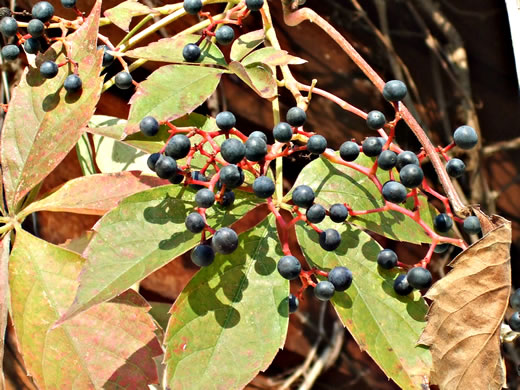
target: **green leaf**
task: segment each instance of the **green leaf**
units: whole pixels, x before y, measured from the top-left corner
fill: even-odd
[[[75,145],[88,121],[92,115],[100,96],[103,79],[100,75],[102,56],[102,51],[96,49],[101,1],[98,1],[84,24],[75,32],[64,39],[70,46],[71,57],[79,63],[79,73],[83,81],[82,91],[77,94],[67,94],[63,87],[64,80],[70,72],[70,66],[62,66],[54,79],[46,80],[41,76],[38,69],[29,67],[24,70],[20,83],[13,92],[1,137],[1,156],[6,199],[9,209],[13,213],[17,203],[58,165]],[[65,51],[62,42],[55,42],[44,55],[37,58],[37,64],[48,59],[54,60],[58,63],[65,61]]]
[[[102,173],[111,173],[127,171],[140,171],[150,175],[156,175],[149,169],[147,162],[149,154],[139,150],[134,147],[107,137],[93,135],[95,151],[95,158],[97,165]]]
[[[242,65],[246,66],[254,63],[259,62],[272,66],[291,65],[297,65],[306,63],[307,61],[298,57],[293,56],[288,54],[288,52],[284,50],[278,50],[272,47],[266,47],[254,51],[246,57],[241,61]]]
[[[321,269],[329,270],[337,266],[345,266],[353,272],[353,282],[350,288],[344,292],[336,292],[332,300],[335,309],[342,322],[348,329],[362,350],[366,351],[389,377],[404,389],[421,389],[421,385],[429,375],[431,364],[431,354],[427,348],[416,344],[426,324],[425,318],[428,307],[418,291],[404,297],[397,295],[393,289],[393,281],[399,272],[385,270],[378,267],[376,259],[381,248],[377,242],[364,232],[350,225],[338,225],[329,220],[317,226],[323,229],[334,228],[341,234],[342,244],[333,252],[326,252],[320,247],[317,233],[302,223],[297,223],[296,232],[298,241],[307,261]]]
[[[126,126],[127,121],[123,119],[105,115],[93,115],[89,121],[87,131],[93,134],[109,137],[117,140],[121,140],[124,135],[124,130]]]
[[[31,204],[23,211],[23,215],[28,215],[33,212],[45,210],[59,212],[66,212],[82,214],[103,215],[110,210],[117,206],[121,200],[133,194],[155,187],[170,183],[157,177],[142,175],[137,172],[121,172],[123,173],[105,174],[99,174],[82,177],[71,180],[38,201]]]
[[[114,7],[105,11],[104,14],[111,22],[123,30],[128,32],[131,21],[134,16],[146,15],[152,12],[150,8],[145,5],[140,3],[136,0],[127,0]]]
[[[242,389],[259,371],[264,370],[269,366],[278,350],[284,345],[288,324],[288,308],[289,282],[283,279],[276,270],[276,262],[283,255],[278,241],[275,218],[272,214],[265,221],[240,236],[240,247],[231,255],[217,255],[213,264],[200,270],[191,280],[174,303],[164,343],[166,347],[165,361],[167,365],[167,383],[171,389],[187,388],[200,389]]]
[[[268,65],[262,63],[256,62],[249,65],[245,66],[238,62],[231,62],[229,65],[229,69],[233,72],[260,96],[268,99],[277,96],[277,85],[276,80],[271,69]]]
[[[259,29],[245,34],[240,35],[233,43],[231,48],[230,57],[231,61],[239,61],[252,51],[258,46],[264,42],[265,37],[265,33],[263,29]]]
[[[84,254],[87,262],[81,276],[80,286],[73,304],[60,321],[63,321],[92,306],[112,298],[180,255],[188,251],[199,243],[200,235],[189,232],[185,226],[185,217],[195,209],[195,189],[178,185],[170,185],[156,188],[135,194],[123,200],[118,206],[103,217],[95,227],[96,233]],[[207,211],[208,224],[216,229],[222,226],[229,226],[258,204],[260,200],[251,194],[240,192],[233,206],[229,210],[216,205]]]
[[[71,303],[78,284],[77,280],[84,261],[79,255],[41,240],[19,229],[9,265],[13,321],[27,370],[41,389],[86,389],[99,388],[138,389],[147,388],[148,383],[158,383],[157,372],[153,358],[163,352],[154,333],[155,325],[147,313],[149,306],[144,299],[132,290],[128,291],[111,301],[90,309],[58,328],[51,327]]]
[[[149,302],[151,309],[149,313],[154,319],[161,329],[165,330],[169,321],[170,315],[169,311],[172,305],[167,303],[157,302]]]
[[[342,165],[332,163],[324,158],[320,157],[309,164],[301,171],[293,187],[304,184],[308,185],[316,191],[317,202],[328,208],[331,205],[337,203],[346,203],[356,211],[374,209],[384,206],[384,201],[381,194],[373,182],[365,175],[355,170]],[[348,218],[348,222],[395,240],[419,244],[432,242],[430,238],[414,220],[396,211],[388,211],[380,213],[374,213],[362,216]],[[421,217],[429,226],[433,226],[433,219],[437,212],[424,195],[420,195]],[[375,159],[360,154],[355,163],[369,167],[374,163]],[[377,175],[381,183],[388,181],[388,172],[379,172]],[[413,208],[413,199],[409,198],[404,207],[410,210]]]
[[[91,175],[97,173],[95,165],[94,158],[88,135],[84,133],[80,137],[76,146],[76,150],[78,159],[82,172],[84,176]]]
[[[9,293],[8,270],[9,252],[10,250],[11,234],[9,231],[0,242],[0,389],[5,389],[5,383],[3,371],[4,345],[4,335],[5,335],[8,317],[9,301],[10,300]]]
[[[185,65],[165,65],[155,71],[144,81],[140,85],[130,101],[131,106],[127,126],[124,132],[131,134],[139,131],[139,122],[146,116],[154,116],[159,122],[176,119],[192,111],[205,101],[215,90],[224,71],[220,69],[206,67]]]
[[[194,34],[180,34],[176,36],[162,39],[151,43],[144,47],[140,47],[126,52],[125,56],[133,58],[144,59],[151,61],[175,63],[186,63],[182,53],[183,49],[188,43],[197,43],[201,36]],[[199,46],[201,50],[201,55],[197,63],[212,65],[218,65],[227,67],[227,63],[222,52],[220,50],[217,45],[213,44],[210,40],[204,39]]]

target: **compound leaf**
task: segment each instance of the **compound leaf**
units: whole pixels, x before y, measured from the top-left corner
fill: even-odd
[[[167,65],[159,68],[150,75],[147,80],[141,82],[136,92],[132,97],[130,101],[131,106],[128,121],[125,132],[131,134],[139,131],[139,122],[146,116],[153,116],[159,121],[174,120],[192,111],[201,104],[213,93],[217,86],[224,70],[215,68],[185,65]]]
[[[332,163],[327,159],[320,157],[304,167],[297,179],[293,188],[299,185],[306,184],[315,190],[317,202],[328,208],[331,204],[340,203],[346,203],[355,211],[374,209],[384,206],[384,200],[376,185],[365,175],[351,168],[341,165]],[[352,224],[362,227],[392,239],[414,243],[428,243],[432,240],[417,223],[411,218],[395,211],[385,211],[387,212],[374,213],[356,217],[349,217],[347,221]],[[426,196],[419,195],[421,218],[428,226],[433,226],[433,219],[438,212],[428,202]],[[375,159],[360,155],[355,162],[369,168],[374,163]],[[382,172],[377,175],[381,183],[385,183],[388,179],[388,172]],[[410,210],[413,208],[413,199],[409,198],[404,207]]]
[[[4,183],[8,207],[13,211],[16,205],[26,194],[55,168],[75,145],[88,121],[92,115],[100,96],[103,78],[100,74],[101,69],[102,51],[96,50],[101,1],[97,1],[90,15],[81,27],[64,40],[70,47],[71,57],[79,63],[79,73],[83,81],[82,92],[75,94],[66,93],[63,87],[64,80],[70,73],[70,66],[61,67],[57,76],[49,80],[44,79],[37,68],[27,67],[23,74],[19,85],[14,90],[2,132],[1,155]],[[65,50],[62,42],[55,42],[44,55],[37,58],[38,65],[45,60],[54,60],[58,63],[65,61]]]
[[[233,42],[230,53],[230,59],[233,61],[239,61],[252,51],[258,46],[264,42],[265,37],[265,33],[263,29],[260,29],[241,35]]]
[[[157,177],[141,175],[137,172],[120,172],[122,173],[104,174],[97,174],[78,178],[71,180],[38,201],[33,203],[23,210],[23,214],[27,215],[33,212],[45,210],[59,212],[69,212],[81,214],[102,215],[117,206],[120,201],[128,196],[148,189],[154,187],[170,183]]]
[[[317,232],[300,222],[296,227],[297,239],[308,262],[322,269],[329,270],[337,266],[345,266],[353,272],[353,284],[344,292],[336,292],[332,300],[335,309],[339,317],[361,348],[368,353],[388,376],[404,389],[419,389],[428,377],[431,365],[431,356],[429,350],[416,344],[426,324],[425,316],[428,307],[417,290],[405,297],[398,296],[393,289],[393,281],[398,273],[394,271],[388,271],[378,267],[376,259],[381,247],[370,236],[354,226],[344,224],[338,225],[328,220],[318,225],[321,229],[336,228],[341,235],[341,245],[333,252],[325,252],[320,246]]]
[[[163,353],[154,332],[156,328],[148,314],[149,306],[144,299],[131,289],[111,301],[90,309],[58,328],[51,327],[72,302],[78,284],[77,279],[84,261],[79,254],[61,248],[39,239],[19,229],[9,265],[13,321],[27,370],[41,389],[86,389],[99,388],[138,389],[147,388],[148,383],[158,383],[157,372],[153,357]]]
[[[187,214],[195,210],[195,190],[181,185],[168,185],[137,193],[123,200],[118,206],[103,217],[94,228],[96,233],[84,253],[87,260],[80,279],[80,286],[73,304],[60,321],[64,320],[94,305],[113,298],[170,261],[197,245],[200,240],[200,234],[193,234],[185,228],[185,219]],[[208,224],[213,227],[228,226],[256,206],[259,200],[252,194],[240,193],[232,207],[229,210],[216,205],[207,211]]]
[[[149,61],[153,61],[175,63],[186,63],[182,53],[184,47],[190,43],[196,43],[200,39],[200,35],[192,34],[181,34],[173,37],[165,38],[153,42],[146,46],[127,51],[124,55],[132,58],[145,59]],[[201,50],[201,55],[196,63],[212,65],[218,65],[226,67],[227,63],[222,52],[220,50],[217,45],[206,39],[204,39],[199,46]]]
[[[274,215],[270,215],[265,221],[240,236],[239,248],[231,255],[217,255],[213,264],[200,270],[192,279],[175,302],[171,310],[171,314],[165,339],[167,372],[167,382],[171,389],[241,389],[261,370],[265,370],[284,343],[288,325],[288,306],[289,282],[283,279],[276,270],[276,262],[283,255],[278,240]]]
[[[123,30],[128,32],[131,21],[134,16],[146,15],[152,12],[150,8],[136,0],[127,0],[114,7],[105,11],[104,14],[111,22]]]

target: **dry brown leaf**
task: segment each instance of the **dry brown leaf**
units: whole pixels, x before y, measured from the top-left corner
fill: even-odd
[[[433,360],[433,366],[430,379],[433,384],[438,384],[441,390],[460,390],[501,389],[505,382],[505,371],[500,350],[500,328],[509,300],[511,285],[510,247],[511,243],[511,222],[497,216],[484,222],[484,215],[478,213],[484,231],[491,229],[484,237],[454,259],[450,265],[454,268],[430,289],[426,297],[433,300],[428,316],[428,323],[418,343],[430,346]]]

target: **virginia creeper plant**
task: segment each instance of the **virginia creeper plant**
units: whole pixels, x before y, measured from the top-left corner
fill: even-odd
[[[428,383],[431,360],[429,348],[416,344],[425,325],[427,305],[421,294],[433,284],[429,268],[432,256],[454,246],[467,249],[467,234],[482,234],[479,220],[460,199],[450,179],[464,176],[464,161],[449,156],[453,148],[471,149],[479,142],[475,131],[467,125],[456,128],[452,144],[436,148],[402,102],[408,90],[401,80],[383,80],[329,23],[308,8],[298,9],[298,1],[282,0],[286,24],[295,25],[309,19],[325,31],[366,75],[395,112],[391,118],[369,107],[359,108],[318,87],[319,79],[306,86],[292,75],[291,68],[307,62],[282,49],[265,0],[189,0],[153,9],[137,1],[127,0],[101,14],[101,0],[97,1],[88,16],[71,0],[62,0],[63,7],[75,9],[77,19],[63,20],[48,2],[36,2],[29,15],[5,12],[0,27],[7,43],[2,48],[3,61],[13,61],[25,55],[29,64],[11,95],[1,136],[2,201],[1,206],[1,328],[3,334],[10,315],[27,371],[40,388],[142,388],[159,383],[172,389],[240,389],[260,371],[267,368],[286,338],[289,316],[304,298],[330,301],[344,325],[383,370],[401,388],[414,389]],[[271,101],[274,125],[272,134],[239,130],[233,112],[221,111],[215,118],[193,112],[214,93],[222,77],[237,76],[259,98]],[[171,307],[168,325],[163,330],[135,288],[148,275],[186,252],[200,269]],[[55,246],[23,230],[22,223],[30,214],[44,210],[102,216],[82,246]],[[337,151],[328,146],[327,139],[306,124],[308,106],[322,97],[364,120],[372,134],[364,140],[346,140]],[[41,182],[75,146],[85,175],[45,194],[39,193]],[[93,114],[102,93],[110,88],[132,89],[128,119]],[[374,240],[374,234],[398,241],[429,245],[426,255],[410,265]],[[282,164],[287,156],[314,155],[299,175],[291,190],[284,193]],[[201,21],[176,35],[143,45],[144,38],[191,13]],[[404,120],[422,145],[419,151],[402,150],[395,141],[396,125]],[[233,224],[260,205],[267,206],[269,214],[246,232],[236,231]],[[145,80],[137,83],[131,73],[150,60],[163,64]],[[426,159],[432,163],[445,194],[434,189],[420,167]],[[102,34],[102,25],[114,24],[128,33],[119,43]],[[294,97],[294,106],[282,114],[277,95],[286,88]],[[289,237],[294,230],[304,259],[292,253]],[[257,29],[246,30],[242,21],[253,17]],[[517,312],[510,327],[520,330]],[[229,57],[220,49],[231,44]],[[164,379],[157,373],[165,365]],[[442,208],[432,207],[433,198]]]

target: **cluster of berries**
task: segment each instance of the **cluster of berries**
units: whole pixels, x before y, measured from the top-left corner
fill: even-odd
[[[9,15],[3,17],[0,22],[0,32],[7,38],[15,38],[15,43],[8,44],[2,47],[1,52],[3,60],[10,61],[17,59],[20,54],[20,50],[19,45],[22,45],[24,50],[28,54],[38,54],[42,49],[42,41],[45,45],[51,41],[46,35],[46,30],[54,15],[54,7],[48,1],[40,1],[33,6],[31,12],[32,18],[27,24],[27,35],[22,35],[18,30],[18,23],[9,10]],[[58,73],[59,67],[64,64],[57,65],[55,61],[46,60],[41,63],[39,69],[41,76],[47,79],[53,79]],[[67,92],[74,93],[80,91],[82,87],[82,80],[76,73],[68,75],[64,83],[64,87]],[[76,0],[61,0],[61,4],[66,8],[76,8]]]

